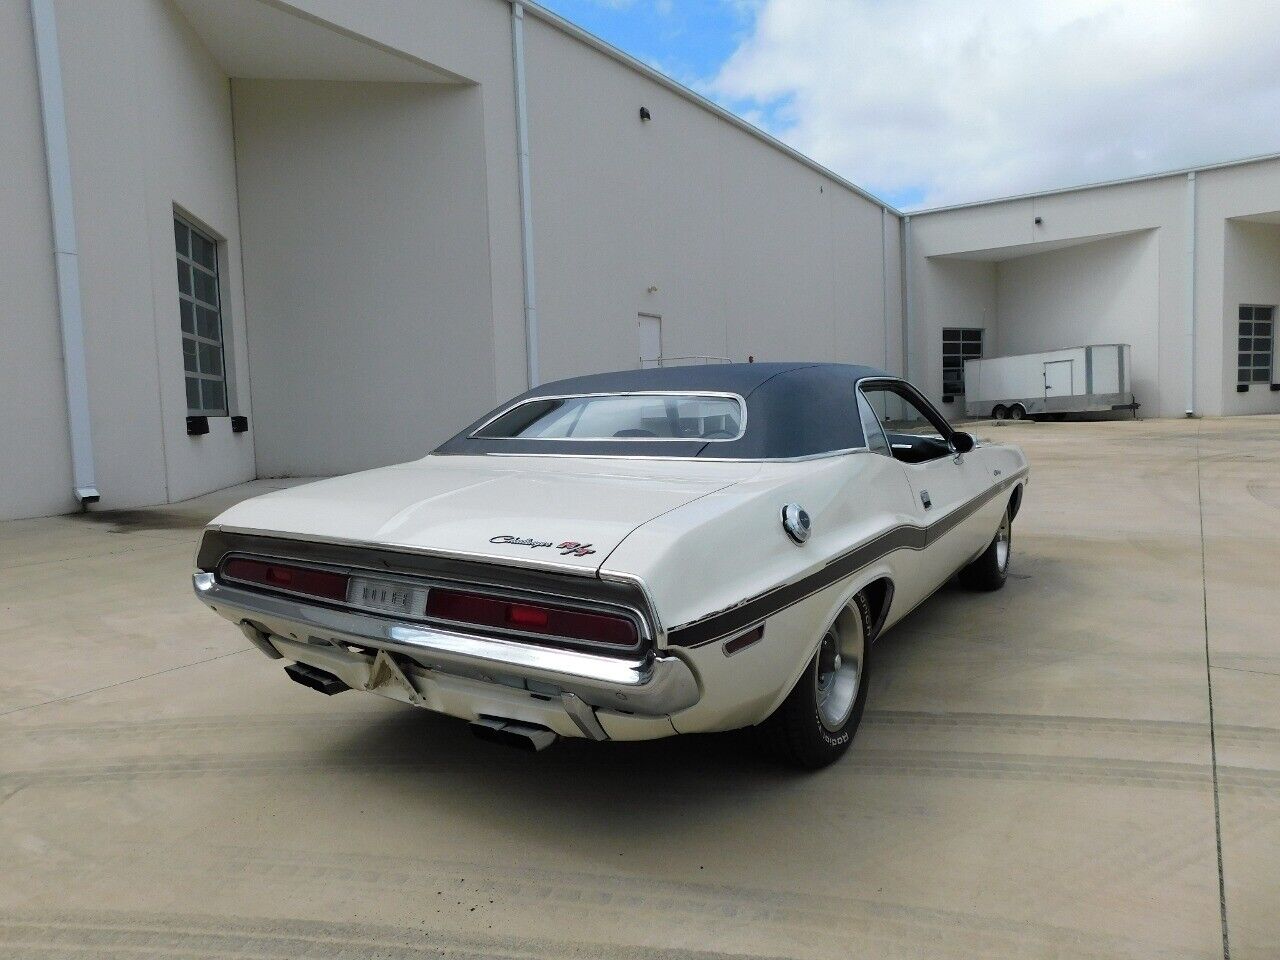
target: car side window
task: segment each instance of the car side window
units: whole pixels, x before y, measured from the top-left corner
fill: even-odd
[[[861,392],[883,428],[893,458],[906,463],[922,463],[953,455],[943,425],[936,421],[937,415],[931,415],[909,396],[890,387],[870,384]]]
[[[859,391],[857,397],[857,404],[863,432],[867,447],[872,452],[891,457],[893,456],[890,446],[880,421],[867,398]]]

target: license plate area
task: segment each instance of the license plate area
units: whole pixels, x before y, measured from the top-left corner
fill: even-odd
[[[403,582],[352,575],[348,583],[347,603],[355,607],[372,611],[417,619],[424,618],[428,592],[428,587]]]

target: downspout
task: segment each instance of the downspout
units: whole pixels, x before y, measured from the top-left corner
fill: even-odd
[[[887,224],[888,210],[881,206],[881,243],[882,275],[881,279],[882,311],[882,334],[884,345],[884,369],[888,371],[889,359],[889,290],[887,265],[888,247]]]
[[[536,305],[535,265],[532,214],[526,71],[525,66],[524,25],[525,9],[522,3],[514,2],[511,7],[512,43],[515,96],[517,149],[522,252],[524,319],[527,379],[530,390],[540,384],[538,322]]]
[[[57,31],[53,0],[30,0],[49,190],[59,314],[61,333],[74,494],[82,507],[99,501],[94,469],[80,283],[70,167],[70,158]]]
[[[1187,298],[1186,343],[1187,369],[1186,374],[1186,398],[1185,413],[1187,417],[1195,416],[1196,369],[1196,293],[1197,225],[1196,221],[1197,187],[1196,172],[1187,173],[1187,230],[1188,234],[1187,247]]]
[[[902,326],[902,377],[907,380],[909,372],[909,362],[910,332],[912,325],[914,309],[914,295],[911,228],[911,216],[902,217],[902,256],[903,300],[904,304]]]

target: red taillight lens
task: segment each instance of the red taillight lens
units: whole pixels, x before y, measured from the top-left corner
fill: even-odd
[[[226,562],[223,568],[224,575],[233,579],[329,600],[342,601],[346,600],[349,578],[345,575],[326,571],[250,559],[235,558]]]
[[[546,629],[550,623],[550,612],[546,609],[524,605],[509,605],[506,616],[508,621],[511,625],[528,629]]]
[[[436,588],[431,590],[426,605],[426,616],[469,625],[521,630],[559,638],[628,647],[635,646],[639,638],[635,624],[625,617],[517,602],[459,591]]]

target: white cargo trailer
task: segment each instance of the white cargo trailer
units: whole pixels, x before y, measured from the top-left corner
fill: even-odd
[[[1051,414],[1090,414],[1130,411],[1135,415],[1139,405],[1134,398],[1130,370],[1130,346],[1126,344],[1098,344],[1046,352],[966,361],[964,365],[965,410],[968,417],[1019,418]]]

